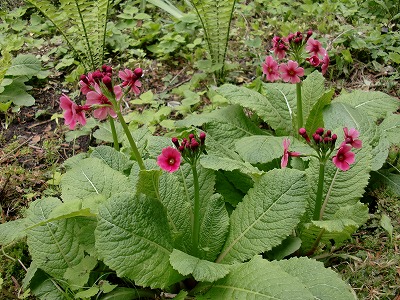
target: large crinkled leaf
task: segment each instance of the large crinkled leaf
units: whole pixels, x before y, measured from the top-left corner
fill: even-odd
[[[357,203],[363,194],[365,189],[368,184],[371,160],[371,147],[367,145],[355,152],[355,162],[348,171],[342,171],[335,166],[330,159],[326,164],[323,191],[323,201],[327,201],[325,212],[324,210],[323,220],[330,220],[341,207]],[[318,159],[312,158],[309,163],[309,167],[306,171],[307,180],[309,187],[309,204],[305,216],[305,223],[312,219],[315,203],[315,199],[318,185],[319,163]]]
[[[39,299],[46,300],[68,300],[67,296],[56,280],[50,276],[40,269],[35,268],[33,277],[29,283],[29,287],[31,290],[33,295]]]
[[[210,199],[207,204],[202,222],[200,226],[199,243],[200,255],[202,259],[210,261],[214,261],[217,257],[220,251],[223,246],[228,232],[229,226],[229,218],[228,213],[225,207],[225,202],[221,195],[215,193]]]
[[[296,139],[287,137],[263,136],[253,136],[251,137],[246,137],[241,139],[236,142],[236,150],[243,159],[247,162],[253,164],[266,163],[270,162],[275,159],[283,156],[283,147],[282,143],[285,138],[289,138],[290,142],[289,150],[299,152],[303,154],[308,154],[313,151],[310,147],[300,142]]]
[[[177,125],[186,127],[193,126],[200,126],[206,123],[205,128],[208,134],[210,134],[216,140],[225,145],[223,146],[230,148],[234,146],[235,140],[245,136],[259,135],[266,134],[266,132],[257,127],[245,114],[242,107],[238,105],[231,105],[226,107],[212,111],[212,112],[199,115],[192,115],[181,121],[177,121]]]
[[[371,181],[376,182],[382,182],[384,185],[390,189],[400,197],[400,175],[391,173],[387,170],[378,170],[380,171],[370,173],[372,176]]]
[[[257,256],[252,259],[251,261],[233,266],[229,274],[225,277],[209,285],[204,283],[202,286],[206,294],[195,296],[199,300],[205,300],[216,299],[221,300],[244,299],[248,300],[267,299],[296,300],[300,299],[305,300],[311,300],[315,299],[312,294],[298,277],[292,275],[276,264],[272,263]]]
[[[293,229],[298,223],[302,214],[304,213],[307,195],[308,193],[304,173],[294,169],[275,169],[263,175],[259,180],[238,205],[232,214],[230,220],[230,228],[227,240],[217,262],[231,263],[244,261],[262,252],[267,251],[278,245],[291,233]]]
[[[383,164],[385,163],[389,153],[390,143],[389,141],[383,133],[380,127],[378,126],[376,127],[377,131],[378,136],[379,134],[379,139],[377,144],[374,147],[371,152],[372,155],[371,168],[372,171],[376,171],[382,168]]]
[[[129,193],[120,193],[113,196],[100,207],[98,223],[95,233],[96,241],[96,248],[100,257],[111,269],[115,270],[119,277],[126,277],[134,280],[136,284],[143,286],[149,286],[153,288],[164,288],[182,279],[182,278],[172,267],[169,262],[169,257],[173,249],[172,245],[172,241],[165,209],[159,201],[142,195],[136,196]]]
[[[36,265],[47,273],[57,278],[62,279],[65,272],[68,268],[77,265],[83,259],[84,253],[79,243],[79,239],[76,234],[78,233],[80,226],[79,218],[59,220],[29,229],[27,233],[27,242],[32,259]],[[35,224],[47,219],[53,209],[60,205],[61,201],[56,198],[46,198],[33,202],[29,208],[27,217],[29,224]]]
[[[238,203],[242,201],[242,199],[250,188],[253,187],[254,182],[251,177],[242,173],[238,171],[234,171],[230,172],[226,171],[220,171],[216,173],[216,192],[221,194],[224,198],[225,202],[228,202],[232,207],[236,207]]]
[[[312,293],[314,299],[327,300],[353,300],[357,299],[356,295],[349,285],[344,282],[339,276],[339,275],[332,270],[324,267],[323,263],[304,257],[292,258],[288,260],[273,261],[271,264],[279,267],[289,274],[302,282],[308,291]]]
[[[379,126],[382,129],[383,133],[390,143],[400,147],[400,114],[389,114],[382,122]]]
[[[389,95],[382,92],[376,91],[365,91],[357,90],[350,93],[345,93],[336,98],[334,102],[340,102],[345,103],[352,106],[359,111],[368,115],[375,121],[381,118],[385,117],[388,112],[395,112],[400,106],[400,101],[397,99]]]
[[[12,60],[12,64],[8,69],[6,73],[6,75],[18,76],[34,76],[38,74],[41,70],[41,61],[31,54],[21,54],[16,57]]]
[[[332,216],[330,220],[313,221],[304,225],[301,229],[301,238],[303,242],[302,245],[303,252],[306,252],[313,247],[316,240],[318,239],[320,243],[324,244],[326,243],[330,244],[333,240],[336,246],[340,246],[344,241],[348,240],[360,225],[365,223],[369,219],[368,207],[360,202],[355,203],[357,204],[340,207],[338,211]]]
[[[174,243],[174,247],[184,252],[191,253],[192,241],[191,221],[193,214],[193,205],[186,186],[179,178],[182,173],[182,169],[174,173],[163,173],[159,182],[159,192],[160,200],[165,207],[167,212],[167,215]]]
[[[276,131],[278,135],[287,134],[292,131],[293,110],[287,96],[283,91],[279,89],[278,85],[270,86],[265,86],[265,96],[264,96],[257,92],[244,87],[240,87],[229,84],[225,84],[217,89],[217,92],[226,98],[230,103],[239,105],[245,108],[252,110],[266,122]]]
[[[0,225],[0,245],[3,246],[7,245],[24,238],[26,235],[27,220],[25,219],[16,219],[18,220],[11,221],[1,224]]]
[[[178,250],[174,249],[171,254],[170,258],[170,262],[174,269],[184,276],[191,274],[195,280],[203,282],[213,282],[226,276],[230,272],[231,265],[222,264],[218,264],[207,260],[203,260]]]
[[[202,156],[200,162],[203,167],[214,170],[218,170],[231,171],[238,170],[243,173],[250,176],[258,176],[264,173],[255,167],[254,167],[248,162],[241,161],[228,158],[224,158],[210,155],[205,155],[207,156]]]
[[[71,170],[64,174],[61,180],[62,196],[63,201],[69,201],[77,199],[81,199],[84,200],[90,197],[102,195],[106,200],[112,195],[121,192],[130,191],[134,192],[134,188],[129,183],[128,178],[121,173],[111,168],[101,160],[97,158],[88,158],[81,161],[71,169]]]
[[[122,153],[109,146],[99,146],[95,148],[94,148],[91,153],[91,157],[95,157],[100,159],[109,166],[113,169],[122,172],[124,172],[131,168],[132,164],[132,161],[131,161]]]
[[[307,77],[302,83],[301,96],[302,94],[303,121],[304,125],[307,121],[308,117],[309,117],[314,106],[319,100],[323,95],[325,93],[325,89],[324,84],[325,80],[322,74],[318,71],[314,71],[309,75]]]

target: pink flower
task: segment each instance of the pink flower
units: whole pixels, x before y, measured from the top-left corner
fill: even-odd
[[[265,64],[264,62],[262,66],[263,70],[264,75],[265,74],[268,81],[273,82],[279,79],[280,77],[280,75],[278,71],[279,69],[278,64],[274,59],[272,56],[267,56],[265,59]]]
[[[352,147],[351,146],[346,144],[342,144],[339,149],[337,153],[332,159],[332,160],[336,167],[342,170],[342,171],[346,171],[350,169],[350,164],[354,163],[355,159],[355,154],[351,151]]]
[[[318,67],[320,65],[321,61],[317,55],[313,55],[310,57],[305,59],[314,67]]]
[[[304,74],[304,69],[298,66],[298,63],[294,61],[290,60],[285,64],[281,64],[279,67],[279,72],[280,70],[282,80],[286,82],[295,83],[299,83],[300,81],[300,77],[305,75]]]
[[[352,128],[349,131],[347,127],[343,128],[343,129],[345,136],[345,144],[349,144],[353,147],[358,149],[362,147],[362,141],[356,138],[360,137],[359,136],[359,132],[356,129]]]
[[[319,55],[323,57],[324,56],[326,55],[326,50],[324,49],[319,41],[312,39],[314,38],[309,38],[307,41],[306,50],[310,53],[317,56]]]
[[[284,154],[283,155],[281,161],[281,168],[285,168],[287,166],[289,157],[291,156],[296,157],[298,157],[302,154],[298,152],[294,152],[288,151],[290,143],[290,140],[285,138],[283,141]]]
[[[60,98],[60,107],[64,110],[64,114],[65,124],[68,125],[72,131],[75,127],[77,122],[81,124],[81,125],[85,125],[86,123],[85,110],[89,110],[89,106],[82,106],[78,105],[74,102],[67,96],[64,93]]]
[[[325,74],[329,65],[330,60],[328,55],[326,55],[328,54],[324,55],[323,60],[322,67],[321,65],[321,70],[323,75]]]
[[[79,83],[81,87],[81,91],[83,95],[85,95],[89,92],[93,90],[93,85],[94,87],[95,82],[92,76],[92,73],[88,73],[88,75],[82,75],[81,74]]]
[[[160,167],[162,169],[166,171],[171,173],[177,171],[179,168],[181,161],[181,156],[180,152],[176,149],[169,146],[168,147],[163,149],[161,154],[157,157],[157,163]]]
[[[140,92],[139,88],[141,87],[141,83],[138,79],[142,76],[142,69],[138,68],[133,71],[129,69],[125,69],[124,71],[119,71],[119,78],[123,80],[122,87],[129,86],[131,91],[133,91],[136,95],[140,94]]]
[[[278,58],[278,59],[282,59],[285,57],[286,53],[287,49],[288,51],[287,41],[286,39],[278,37],[279,36],[274,36],[273,41],[272,39],[273,44],[273,48],[272,49],[274,53]]]
[[[86,96],[87,100],[86,105],[99,105],[102,106],[94,110],[93,115],[97,119],[101,120],[105,119],[109,115],[114,118],[118,117],[112,107],[112,104],[107,97],[103,94],[99,85],[95,83],[94,87],[94,91],[88,92]],[[122,90],[120,86],[114,86],[114,93],[118,101],[122,96]]]

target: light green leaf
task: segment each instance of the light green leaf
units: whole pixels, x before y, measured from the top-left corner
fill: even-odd
[[[266,122],[280,135],[291,133],[292,129],[293,112],[293,108],[288,95],[281,89],[281,85],[273,84],[275,85],[263,85],[266,95],[264,96],[257,92],[246,88],[228,84],[225,84],[217,89],[217,92],[226,98],[230,103],[239,105],[245,108],[252,110]]]
[[[147,170],[140,170],[139,172],[139,176],[136,188],[137,192],[138,193],[142,193],[150,197],[154,198],[158,198],[159,188],[159,178],[163,172],[159,169],[155,170],[151,170],[145,169]]]
[[[282,143],[285,138],[289,138],[291,143],[289,150],[292,151],[296,151],[304,154],[308,154],[312,151],[309,146],[307,146],[296,139],[287,137],[261,136],[254,136],[250,137],[246,137],[241,139],[236,142],[236,149],[240,156],[247,162],[252,163],[250,164],[266,163],[270,162],[275,159],[282,157],[283,153],[283,147]]]
[[[69,287],[73,290],[77,290],[80,289],[85,286],[89,279],[90,273],[95,267],[97,264],[97,260],[95,257],[89,256],[85,256],[79,264],[70,268],[67,269],[64,275],[64,277],[68,282]]]
[[[324,107],[331,103],[332,98],[334,94],[334,89],[331,89],[323,94],[312,107],[311,111],[306,119],[306,123],[305,127],[307,131],[307,132],[311,133],[315,132],[317,128],[321,127],[324,128],[323,111]]]
[[[122,172],[126,171],[131,168],[131,167],[133,163],[122,153],[109,146],[99,146],[95,148],[94,148],[91,153],[91,157],[95,157],[101,159],[105,163],[115,170]]]
[[[8,69],[6,73],[6,75],[18,76],[34,76],[40,72],[41,70],[41,64],[40,60],[35,57],[34,55],[30,54],[20,54],[12,60],[12,64]]]
[[[325,80],[322,74],[318,71],[314,71],[309,75],[307,77],[302,83],[302,87],[301,91],[303,112],[303,121],[305,124],[311,114],[311,112],[314,107],[325,93],[325,89],[324,84]],[[309,131],[312,132],[314,131]]]
[[[286,257],[294,253],[298,250],[300,249],[302,241],[299,237],[289,236],[281,243],[281,244],[273,248],[273,249],[266,253],[267,258],[270,260],[281,260]]]
[[[16,219],[18,220],[11,221],[1,224],[0,225],[0,245],[5,246],[19,240],[24,238],[26,235],[27,220],[25,219]]]
[[[14,105],[23,106],[31,106],[35,103],[35,99],[29,94],[26,92],[27,88],[24,83],[24,82],[16,80],[12,80],[14,81],[9,85],[5,86],[3,92],[0,93],[0,102],[5,103],[11,101],[12,101]]]
[[[33,295],[39,299],[48,300],[68,300],[66,294],[62,288],[59,284],[55,279],[50,277],[50,276],[40,269],[36,269],[33,277],[29,285]]]
[[[252,176],[258,176],[264,173],[258,169],[247,162],[240,161],[228,158],[224,158],[211,155],[206,155],[201,157],[200,162],[203,167],[214,170],[218,170],[231,171],[238,170],[243,173]]]
[[[275,169],[263,175],[259,180],[238,205],[231,216],[229,234],[224,247],[217,261],[227,263],[240,262],[250,258],[256,254],[267,251],[280,244],[292,231],[299,221],[301,216],[304,212],[305,206],[305,200],[307,196],[307,188],[303,172],[293,169]]]
[[[386,170],[380,170],[372,173],[373,177],[373,180],[380,181],[382,181],[384,185],[390,189],[397,195],[400,197],[400,175],[398,174],[393,174]]]
[[[400,106],[399,100],[387,94],[377,91],[365,91],[357,90],[350,93],[345,93],[336,98],[335,102],[345,103],[352,106],[357,110],[368,115],[375,121],[381,118],[384,118],[388,112],[395,112]]]
[[[382,122],[379,126],[383,131],[383,133],[389,141],[390,143],[400,147],[400,114],[388,114],[388,115]]]
[[[110,292],[100,298],[102,300],[124,300],[133,299],[137,298],[140,294],[137,288],[136,288],[117,287],[117,288]]]
[[[328,300],[353,300],[357,299],[356,295],[349,285],[342,280],[337,273],[330,269],[324,268],[323,263],[304,257],[292,258],[288,260],[273,261],[271,264],[279,267],[283,270],[303,283],[307,290],[312,293],[313,299]]]
[[[63,201],[69,201],[79,199],[83,200],[83,204],[85,203],[85,199],[96,196],[96,197],[103,196],[105,200],[112,195],[120,192],[129,191],[134,192],[134,187],[129,185],[128,178],[121,173],[111,168],[101,160],[97,158],[88,158],[81,161],[70,170],[64,174],[61,180],[62,196]]]
[[[110,142],[108,143],[113,143],[113,136],[111,128],[110,123],[109,121],[98,124],[99,128],[98,129],[94,131],[93,136],[97,139],[101,141]],[[121,124],[116,122],[114,122],[118,139],[118,142],[121,143],[124,136],[124,132]]]
[[[393,226],[390,219],[386,214],[382,214],[380,222],[380,226],[388,233],[390,241],[392,241],[393,233]]]
[[[201,300],[217,299],[220,300],[243,299],[250,300],[262,299],[309,300],[315,299],[312,294],[300,280],[297,276],[292,276],[277,264],[270,262],[259,257],[254,257],[251,261],[233,266],[231,271],[226,277],[215,282],[209,285],[206,284],[202,286],[207,292],[202,295],[196,296],[196,299]]]
[[[383,164],[385,163],[389,153],[390,143],[386,137],[381,131],[381,130],[380,126],[376,127],[377,131],[377,133],[380,137],[377,145],[372,149],[371,154],[372,154],[371,169],[372,171],[376,171],[382,168]]]
[[[119,277],[126,277],[134,280],[136,284],[153,288],[164,288],[182,279],[182,278],[172,267],[169,262],[169,257],[173,249],[167,216],[164,208],[160,202],[144,196],[135,196],[130,193],[121,193],[114,195],[100,207],[98,225],[95,232],[96,240],[96,248],[100,256],[107,265],[116,272]]]
[[[57,278],[61,279],[68,268],[75,266],[80,263],[84,255],[83,250],[79,244],[79,239],[76,235],[80,227],[80,223],[78,218],[64,219],[52,222],[41,226],[35,227],[27,231],[27,242],[32,259],[36,265],[47,273]],[[29,224],[35,224],[48,219],[52,210],[61,204],[60,200],[56,198],[45,198],[32,203],[28,210],[28,216]]]
[[[75,299],[86,299],[90,298],[94,296],[98,293],[100,289],[96,286],[93,286],[83,291],[81,291],[75,294]]]
[[[206,260],[202,260],[196,257],[190,255],[181,251],[174,249],[171,254],[170,258],[170,262],[174,269],[184,276],[191,274],[195,280],[203,282],[213,282],[224,277],[229,273],[231,266],[223,264],[219,264]]]

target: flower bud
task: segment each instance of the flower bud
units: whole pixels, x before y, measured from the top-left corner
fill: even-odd
[[[134,71],[134,73],[137,77],[138,78],[142,77],[143,73],[142,69],[140,68],[136,68]]]
[[[316,144],[319,144],[322,140],[321,136],[319,134],[315,133],[312,135],[312,136]]]
[[[194,137],[194,134],[189,134],[188,139],[189,137],[190,142]]]
[[[334,135],[333,133],[332,138],[333,143],[335,143],[337,139],[337,135],[335,133]]]
[[[110,77],[106,76],[104,76],[102,80],[102,81],[109,90],[112,91],[113,87],[112,86],[112,81]]]
[[[324,128],[319,128],[314,132],[317,134],[321,136],[322,136],[324,132]]]
[[[176,148],[179,148],[180,147],[179,143],[178,138],[174,137],[172,139],[172,143],[174,144]]]
[[[202,145],[204,145],[205,140],[206,136],[207,135],[203,132],[201,132],[199,136],[201,144]]]
[[[80,80],[84,82],[85,84],[89,84],[89,82],[87,76],[83,74],[83,75],[80,76]]]

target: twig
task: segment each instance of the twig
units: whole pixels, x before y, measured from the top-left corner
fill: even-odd
[[[9,155],[17,150],[29,142],[33,137],[31,137],[29,138],[25,141],[12,150],[8,153],[6,153],[1,159],[0,157],[0,162],[3,162]]]

